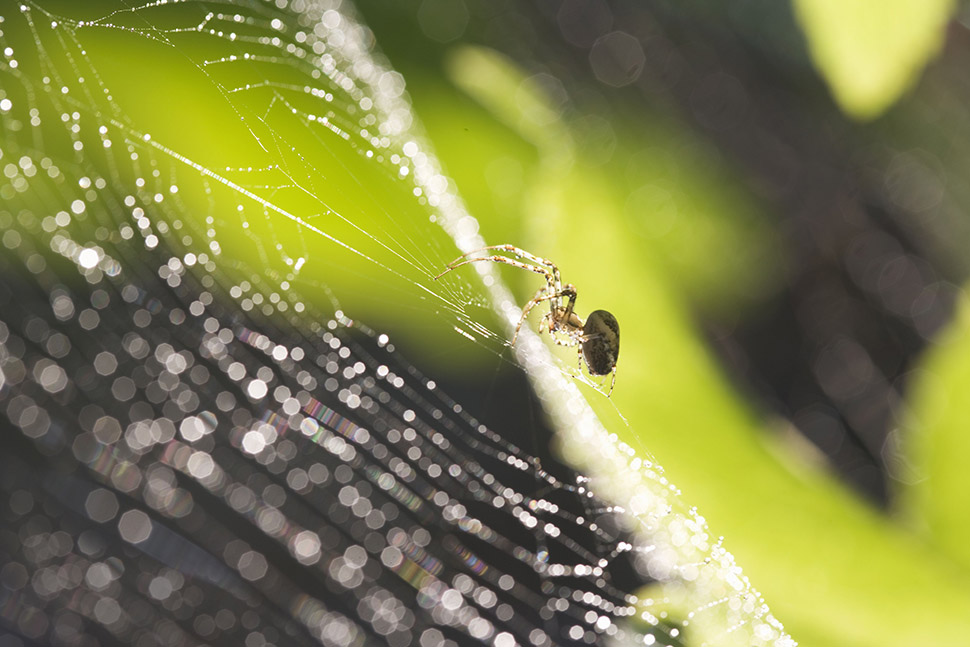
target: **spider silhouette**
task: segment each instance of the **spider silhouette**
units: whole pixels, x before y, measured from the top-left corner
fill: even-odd
[[[511,342],[514,345],[521,327],[534,307],[545,301],[550,303],[550,311],[543,316],[538,328],[539,333],[547,331],[557,344],[567,346],[576,346],[591,375],[600,376],[612,373],[612,380],[608,397],[612,393],[616,377],[616,366],[619,349],[619,327],[616,318],[606,310],[593,310],[584,321],[574,310],[578,292],[573,284],[562,284],[559,270],[554,263],[510,244],[489,246],[467,253],[450,262],[445,270],[437,276],[435,280],[465,264],[476,262],[491,262],[507,264],[544,275],[546,283],[524,307]],[[473,258],[469,256],[489,251],[504,252],[521,260],[495,254]]]

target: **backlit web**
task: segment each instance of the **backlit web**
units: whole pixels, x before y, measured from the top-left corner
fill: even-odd
[[[698,639],[720,644],[793,644],[696,513],[683,507],[657,468],[610,444],[616,458],[633,464],[634,510],[614,509],[596,494],[598,482],[536,457],[484,425],[402,358],[386,335],[351,317],[375,302],[434,311],[441,326],[499,354],[506,337],[480,322],[480,307],[500,293],[458,280],[439,285],[430,280],[456,253],[477,243],[477,228],[424,144],[403,94],[403,80],[374,55],[371,35],[340,2],[34,3],[0,5],[0,199],[0,421],[4,451],[0,455],[0,645],[422,645],[680,644],[699,626]],[[145,63],[145,75],[133,75],[119,51]],[[538,365],[563,370],[540,355]]]

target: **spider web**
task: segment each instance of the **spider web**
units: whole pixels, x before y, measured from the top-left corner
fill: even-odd
[[[32,2],[0,5],[0,72],[2,284],[0,291],[0,406],[5,416],[0,543],[0,625],[11,644],[268,644],[389,645],[635,643],[794,644],[696,512],[686,508],[657,466],[609,439],[537,336],[525,330],[515,349],[570,448],[597,446],[592,479],[519,448],[479,421],[401,357],[379,326],[382,311],[411,308],[437,313],[424,334],[466,338],[499,355],[520,312],[488,262],[475,264],[485,288],[459,277],[440,284],[431,279],[455,254],[484,244],[415,124],[400,76],[375,54],[371,35],[343,2],[160,2],[142,4]],[[483,325],[480,306],[494,303],[502,314],[505,334]],[[134,75],[119,51],[144,64],[145,75]],[[355,317],[371,312],[370,327]]]

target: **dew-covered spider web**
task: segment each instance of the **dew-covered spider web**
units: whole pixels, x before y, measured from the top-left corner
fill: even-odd
[[[506,340],[520,313],[489,263],[438,284],[431,279],[458,253],[483,244],[453,185],[444,177],[407,103],[403,79],[377,54],[373,36],[340,1],[81,3],[50,1],[0,4],[0,339],[0,645],[409,645],[794,644],[726,551],[651,461],[610,439],[589,411],[565,367],[527,330],[512,355]],[[591,474],[581,475],[508,440],[511,430],[491,429],[410,364],[381,329],[411,311],[426,312],[420,334],[477,346],[525,366],[566,444],[591,447]],[[502,325],[481,316],[494,303],[503,316]]]

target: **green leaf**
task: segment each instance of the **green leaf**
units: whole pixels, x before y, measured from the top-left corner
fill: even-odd
[[[601,307],[616,314],[623,332],[616,387],[610,400],[591,389],[584,390],[604,425],[646,458],[656,458],[670,478],[709,521],[785,627],[796,640],[811,646],[906,647],[915,644],[960,644],[970,632],[970,578],[953,572],[953,564],[919,541],[906,527],[859,499],[824,468],[805,460],[805,447],[792,447],[791,434],[757,418],[721,373],[690,320],[679,279],[665,271],[663,253],[646,245],[624,206],[626,193],[618,188],[612,168],[593,166],[561,146],[540,148],[539,172],[527,189],[523,211],[531,216],[523,245],[557,261],[564,279],[579,286],[580,315]],[[533,124],[532,120],[507,112],[515,106],[501,95],[480,98],[506,124]],[[578,469],[589,470],[596,452],[581,444],[563,443],[562,452]],[[698,169],[678,179],[675,194],[696,192]],[[498,61],[505,81],[493,86],[497,95],[515,87],[505,62]],[[735,248],[729,243],[718,252],[708,247],[709,263],[719,263],[718,253],[729,256]],[[481,78],[489,57],[462,58],[475,63],[476,78]],[[574,349],[559,349],[564,365],[576,364]],[[625,123],[624,138],[628,144],[637,138],[637,130]],[[569,126],[562,122],[547,127],[569,138]],[[654,150],[658,169],[672,151]],[[490,90],[477,82],[466,87],[477,96]],[[716,197],[722,185],[711,182],[706,190]],[[721,271],[725,285],[740,275]],[[525,129],[523,138],[537,142],[536,134]],[[722,201],[719,214],[731,213]],[[645,140],[657,143],[652,132]]]
[[[904,456],[908,463],[902,466],[905,480],[900,493],[902,512],[931,542],[964,568],[970,568],[970,508],[967,504],[967,494],[970,489],[970,361],[970,302],[965,295],[958,304],[957,315],[910,376],[911,395],[905,423]]]
[[[846,113],[858,119],[870,119],[885,111],[911,86],[925,65],[941,48],[946,24],[953,9],[952,0],[796,0],[795,7],[816,65],[829,85],[837,102]]]

